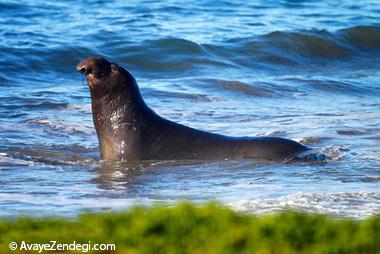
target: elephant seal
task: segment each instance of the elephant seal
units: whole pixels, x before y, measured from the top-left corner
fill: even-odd
[[[145,160],[161,160],[194,159],[208,160],[226,158],[260,158],[274,160],[284,160],[294,158],[296,155],[311,149],[292,140],[275,137],[231,137],[207,132],[188,127],[162,118],[146,105],[139,91],[135,78],[125,69],[100,57],[90,57],[80,62],[76,67],[78,72],[86,75],[87,80],[91,95],[93,119],[99,141],[101,156],[102,160],[130,161]]]

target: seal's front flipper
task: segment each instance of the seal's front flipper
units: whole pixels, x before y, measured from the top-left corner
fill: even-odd
[[[309,154],[300,159],[315,161],[324,161],[326,159],[326,155],[322,153],[318,153],[320,154]]]
[[[317,162],[326,160],[326,155],[323,153],[318,149],[312,149],[305,151],[298,154],[296,156],[298,159],[310,161],[315,161]]]
[[[311,149],[299,153],[291,157],[286,159],[285,162],[287,162],[295,160],[299,160],[310,161],[321,162],[326,160],[327,158],[325,154],[319,151],[321,150],[317,149]]]

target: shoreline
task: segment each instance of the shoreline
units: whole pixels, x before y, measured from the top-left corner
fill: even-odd
[[[91,249],[96,243],[113,244],[117,249],[105,253],[266,253],[380,253],[380,214],[359,221],[350,219],[334,218],[330,216],[293,211],[288,211],[267,215],[250,215],[237,212],[215,203],[198,206],[190,203],[180,203],[172,207],[156,206],[149,208],[135,207],[122,212],[85,213],[75,219],[53,218],[49,217],[39,218],[22,217],[15,220],[0,220],[0,253],[7,253],[9,244],[15,242],[20,249],[22,242],[29,244],[54,242],[69,244],[69,243],[84,244],[88,250],[75,253],[100,253]],[[22,253],[26,250],[17,249],[12,253]],[[68,249],[62,253],[74,253]]]

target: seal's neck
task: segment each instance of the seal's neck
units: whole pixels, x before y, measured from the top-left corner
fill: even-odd
[[[107,160],[134,160],[139,159],[139,152],[141,149],[140,133],[141,135],[141,124],[144,120],[148,108],[145,104],[139,91],[136,83],[101,94],[96,91],[91,90],[93,118],[94,123],[98,137],[102,159]]]

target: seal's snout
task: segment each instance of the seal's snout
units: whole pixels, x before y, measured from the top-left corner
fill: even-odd
[[[86,74],[87,72],[86,67],[84,66],[77,66],[77,71],[81,73],[82,74]]]
[[[90,73],[90,66],[94,65],[95,61],[95,59],[93,58],[89,58],[84,60],[79,63],[78,64],[76,68],[76,70],[82,74],[84,74],[86,75]]]
[[[109,62],[105,59],[101,57],[91,57],[82,61],[77,65],[76,70],[82,74],[88,75],[89,74],[96,74],[97,77],[107,75],[111,70],[111,63]]]

